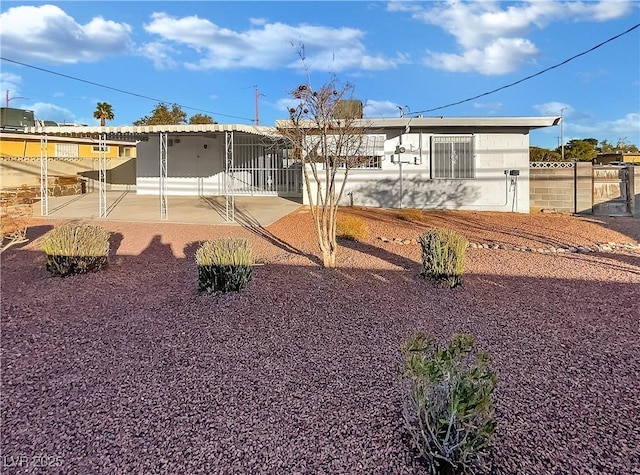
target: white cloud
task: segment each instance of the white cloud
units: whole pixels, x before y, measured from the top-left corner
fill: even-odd
[[[402,54],[392,57],[368,54],[362,40],[366,34],[361,30],[350,28],[337,28],[304,24],[294,26],[278,22],[274,23],[253,21],[250,29],[243,31],[236,31],[220,27],[208,20],[195,16],[177,18],[164,13],[154,13],[149,23],[143,26],[148,33],[158,35],[164,44],[185,45],[200,55],[199,61],[184,63],[189,69],[233,69],[242,68],[275,69],[284,67],[297,68],[303,67],[297,55],[299,45],[304,45],[303,56],[308,67],[313,70],[338,72],[350,69],[378,70],[394,68],[408,60]],[[156,57],[152,55],[151,59],[155,61]]]
[[[17,96],[21,95],[20,85],[22,81],[22,78],[16,74],[4,72],[0,72],[0,91],[4,93],[9,89],[10,96]]]
[[[505,74],[512,72],[524,63],[536,57],[539,53],[538,48],[526,36],[534,27],[542,29],[551,23],[562,20],[585,21],[605,21],[626,15],[633,7],[633,2],[625,0],[613,0],[597,2],[532,1],[515,4],[506,4],[496,1],[463,2],[456,0],[449,0],[447,3],[424,7],[417,11],[415,3],[407,7],[394,2],[389,5],[390,11],[411,11],[413,17],[425,23],[437,26],[454,36],[459,48],[458,53],[428,51],[424,62],[434,68],[460,72],[478,72],[485,75]]]
[[[381,101],[371,100],[367,100],[366,104],[364,105],[363,112],[364,117],[370,118],[389,117],[400,117],[400,105],[391,101],[385,100]]]
[[[588,136],[595,136],[601,140],[606,138],[610,141],[615,142],[619,139],[624,139],[637,145],[640,145],[640,113],[636,112],[627,113],[624,117],[617,119],[605,121],[585,123],[579,123],[569,122],[565,123],[565,128],[568,132],[581,137]]]
[[[115,22],[96,17],[84,25],[78,23],[57,6],[50,5],[40,6],[20,6],[11,8],[0,15],[0,28],[2,32],[2,55],[12,59],[28,61],[33,60],[57,63],[93,62],[108,54],[120,54],[129,50],[132,44],[130,38],[131,28],[128,24]]]
[[[434,68],[457,72],[467,72],[476,71],[486,75],[498,75],[505,74],[515,71],[523,63],[537,55],[538,51],[534,44],[527,40],[519,38],[499,38],[482,49],[468,49],[461,55],[446,53],[434,53],[428,51],[424,63]]]
[[[474,108],[483,110],[488,112],[489,113],[495,113],[502,109],[504,103],[500,102],[492,102],[486,103],[474,102],[473,105]]]
[[[285,113],[285,117],[288,116],[288,112],[290,108],[294,108],[298,105],[299,101],[297,101],[290,97],[286,97],[279,99],[275,102],[274,107],[276,110],[281,111]]]
[[[561,102],[552,101],[541,104],[535,105],[532,107],[542,115],[547,116],[558,116],[562,115],[565,117],[571,116],[575,111],[571,105]]]
[[[37,102],[23,107],[26,109],[34,111],[34,114],[37,120],[49,120],[61,123],[73,123],[77,121],[75,114],[68,109],[49,103]]]
[[[158,42],[152,42],[142,45],[138,50],[139,54],[149,59],[153,62],[155,68],[159,70],[176,68],[177,64],[170,54],[176,53],[175,49],[164,43]]]

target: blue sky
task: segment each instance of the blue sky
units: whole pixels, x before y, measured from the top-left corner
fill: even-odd
[[[288,92],[306,80],[299,45],[304,44],[305,63],[313,86],[322,85],[334,75],[341,81],[352,83],[368,117],[399,117],[401,107],[410,115],[482,94],[564,61],[640,23],[640,3],[635,1],[571,2],[546,1],[508,2],[491,1],[407,2],[358,1],[354,2],[274,2],[210,1],[152,2],[102,1],[22,2],[4,0],[0,6],[1,57],[182,106],[189,115],[200,112],[213,116],[218,122],[250,124],[255,120],[255,85],[259,91],[259,123],[267,126],[287,116]],[[640,145],[640,27],[629,33],[565,65],[510,88],[455,106],[423,113],[427,116],[532,116],[565,114],[564,139],[592,137],[616,143],[619,138]],[[8,89],[11,107],[34,109],[38,118],[63,122],[97,124],[92,114],[98,101],[112,104],[116,117],[110,125],[128,125],[152,111],[157,102],[65,78],[7,61],[1,61],[2,106]],[[531,144],[551,148],[558,146],[559,126],[531,133]]]

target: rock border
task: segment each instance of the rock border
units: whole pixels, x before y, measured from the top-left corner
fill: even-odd
[[[467,247],[473,249],[507,250],[512,251],[529,252],[546,254],[569,253],[611,253],[627,251],[640,253],[640,243],[627,242],[629,243],[602,242],[589,245],[585,245],[541,246],[532,247],[530,246],[523,246],[493,242],[469,242]],[[399,245],[418,245],[417,239],[395,238],[388,238],[380,235],[377,239],[385,243],[389,243]]]

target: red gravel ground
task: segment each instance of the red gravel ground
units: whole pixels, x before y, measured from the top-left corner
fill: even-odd
[[[2,473],[125,474],[222,474],[301,473],[394,474],[425,473],[406,444],[401,415],[401,392],[397,374],[401,343],[413,331],[424,329],[443,341],[455,332],[468,332],[492,355],[499,377],[496,398],[497,433],[492,474],[640,474],[640,252],[543,254],[470,248],[463,288],[439,289],[419,277],[420,248],[381,242],[378,236],[412,238],[429,227],[449,227],[477,242],[489,241],[533,247],[640,241],[640,222],[630,218],[582,218],[560,215],[519,215],[507,213],[429,212],[421,225],[398,220],[397,212],[353,209],[346,211],[365,218],[372,232],[366,243],[342,242],[336,270],[320,268],[309,213],[302,209],[265,229],[165,224],[99,223],[114,233],[109,267],[98,273],[61,279],[47,276],[39,243],[57,221],[34,221],[29,243],[2,253],[1,387]],[[200,241],[223,236],[247,237],[254,245],[260,264],[247,290],[219,298],[197,293],[194,253]]]

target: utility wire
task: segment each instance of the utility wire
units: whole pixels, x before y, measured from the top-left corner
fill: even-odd
[[[640,27],[640,23],[621,33],[604,41],[589,49],[573,56],[559,63],[533,74],[512,83],[505,85],[493,90],[477,95],[476,96],[442,106],[411,113],[414,115],[430,112],[465,103],[497,92],[511,87],[533,78],[568,63],[577,58],[585,55],[603,46],[604,45],[621,37]]]
[[[3,57],[0,57],[0,60],[9,62],[37,70],[88,84],[125,94],[165,104],[171,104],[174,102],[163,100],[140,94],[135,93],[121,89],[87,80],[76,77],[53,71],[42,68]],[[180,106],[185,109],[212,114],[216,116],[220,116],[244,120],[253,122],[253,119],[231,115],[196,108],[185,106]]]

